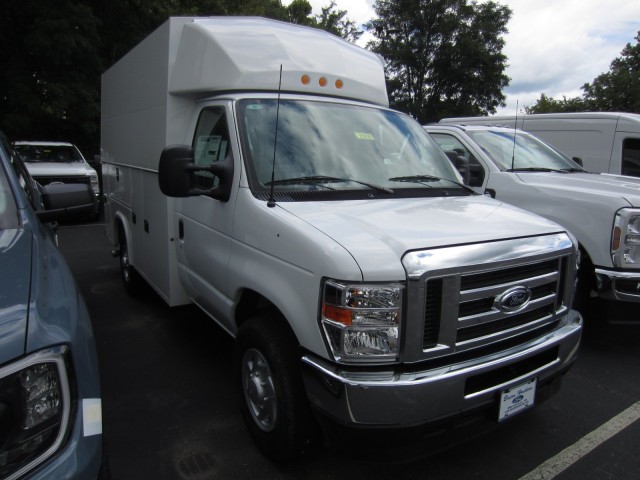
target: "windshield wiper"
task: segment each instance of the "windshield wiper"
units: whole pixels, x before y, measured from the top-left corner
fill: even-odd
[[[449,182],[471,192],[476,193],[469,187],[459,182],[453,180],[430,175],[412,175],[408,176],[393,177],[388,179],[389,181],[400,182],[411,182],[426,185],[425,181],[426,182],[445,181]],[[433,188],[430,184],[426,186]]]
[[[266,185],[280,185],[314,183],[348,182],[356,183],[367,187],[376,190],[391,194],[395,193],[392,189],[370,183],[352,179],[320,175],[315,175],[313,176],[305,176],[288,178],[276,180],[272,182],[267,182]]]
[[[521,168],[513,168],[505,170],[508,172],[547,172],[564,173],[568,173],[574,170],[572,169],[557,169],[542,167],[523,167]]]
[[[573,167],[569,168],[561,169],[561,171],[569,173],[575,172],[584,173],[589,173],[588,171],[582,168],[576,168]]]

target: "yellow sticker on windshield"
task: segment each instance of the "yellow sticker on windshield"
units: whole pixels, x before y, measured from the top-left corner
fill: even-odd
[[[367,140],[374,141],[375,139],[373,135],[369,133],[358,132],[354,132],[354,135],[360,140]]]

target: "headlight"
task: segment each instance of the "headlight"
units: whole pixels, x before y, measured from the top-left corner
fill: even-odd
[[[398,283],[388,284],[348,284],[331,280],[324,283],[321,317],[321,322],[335,361],[394,362],[398,357],[401,326],[403,285]]]
[[[90,176],[90,180],[91,186],[94,192],[94,193],[99,194],[99,182],[97,174],[91,174]]]
[[[0,369],[0,478],[7,479],[17,478],[38,465],[57,451],[63,441],[69,421],[70,413],[70,395],[65,358],[66,347],[58,347],[42,351]]]
[[[611,244],[612,258],[615,266],[622,268],[640,268],[640,210],[634,209],[622,209],[616,215],[613,231]]]

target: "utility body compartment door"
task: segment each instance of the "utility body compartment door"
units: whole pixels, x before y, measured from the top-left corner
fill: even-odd
[[[227,269],[231,251],[236,192],[234,187],[229,200],[225,202],[206,196],[199,196],[175,199],[176,211],[174,228],[177,235],[176,242],[179,277],[190,298],[214,318],[221,321],[229,317],[223,312],[227,298]],[[192,141],[195,163],[199,165],[210,165],[214,162],[222,161],[230,155],[237,158],[237,150],[231,140],[237,138],[231,117],[230,109],[223,106],[211,106],[205,108],[200,112]],[[204,188],[213,188],[219,180],[207,172],[196,173],[198,185]],[[233,331],[232,325],[222,324],[223,328]],[[237,185],[238,172],[233,181]]]

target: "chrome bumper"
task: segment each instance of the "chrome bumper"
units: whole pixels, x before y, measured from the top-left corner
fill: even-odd
[[[596,268],[595,271],[598,290],[598,296],[605,299],[633,302],[640,302],[640,272],[620,272]]]
[[[536,339],[508,350],[474,359],[415,371],[377,371],[339,366],[309,355],[303,357],[303,376],[308,397],[313,407],[333,420],[346,425],[369,427],[405,427],[421,425],[444,418],[450,419],[480,408],[496,406],[500,392],[532,378],[538,378],[538,385],[543,385],[568,368],[576,358],[581,334],[582,318],[578,312],[570,310],[563,321],[562,325],[555,330]]]

